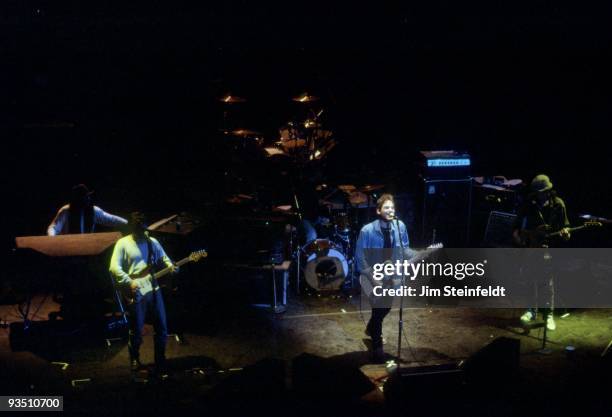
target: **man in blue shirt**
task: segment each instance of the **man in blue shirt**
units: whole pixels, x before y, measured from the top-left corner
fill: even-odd
[[[91,196],[93,193],[83,184],[78,184],[72,188],[70,202],[59,209],[53,220],[49,225],[47,229],[47,235],[54,236],[64,234],[70,234],[93,233],[97,224],[99,224],[110,227],[120,227],[127,224],[127,220],[121,217],[106,212],[99,207],[93,204]]]
[[[377,209],[378,219],[364,226],[361,230],[356,244],[355,261],[356,267],[362,278],[371,281],[373,264],[381,260],[373,259],[381,254],[383,249],[389,249],[394,258],[409,254],[409,239],[405,223],[395,219],[395,205],[393,195],[384,193],[377,201]],[[384,362],[384,356],[382,330],[383,321],[391,308],[376,297],[370,297],[372,308],[372,314],[366,328],[366,334],[372,338],[372,354],[374,362]],[[402,248],[406,253],[401,253]],[[389,259],[392,262],[396,259]]]

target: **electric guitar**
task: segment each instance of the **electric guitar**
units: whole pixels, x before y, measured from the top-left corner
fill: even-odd
[[[365,274],[360,274],[360,283],[362,288],[362,292],[372,297],[373,287],[381,285],[386,288],[398,288],[402,282],[401,278],[395,277],[385,277],[381,280],[377,281],[370,276]],[[422,250],[416,251],[416,255],[410,259],[406,259],[413,264],[419,262],[444,247],[442,243],[435,243]]]
[[[208,256],[207,252],[204,250],[199,250],[193,252],[188,256],[180,260],[170,267],[166,267],[158,271],[154,272],[153,269],[149,266],[137,274],[131,274],[129,278],[136,279],[152,282],[153,278],[157,280],[173,271],[174,267],[180,267],[190,262],[198,262],[199,260]],[[139,302],[142,296],[139,290],[139,287],[132,289],[128,287],[124,294],[125,301],[128,305]]]
[[[520,232],[522,241],[525,242],[525,246],[534,248],[541,247],[546,244],[549,239],[561,236],[562,230],[554,232],[550,232],[550,225],[540,225],[534,230],[523,230]],[[603,226],[601,222],[593,221],[586,221],[583,225],[566,229],[571,233],[591,228],[599,227]]]

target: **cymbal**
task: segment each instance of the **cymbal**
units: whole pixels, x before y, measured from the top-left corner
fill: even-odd
[[[228,131],[224,131],[225,134],[228,135],[240,137],[253,137],[261,135],[261,133],[260,132],[248,129],[236,129],[234,130]]]
[[[272,212],[283,213],[289,215],[297,215],[297,213],[293,210],[293,206],[291,205],[281,205],[279,206],[275,206],[272,208]]]
[[[382,189],[386,186],[382,184],[376,184],[374,185],[366,185],[359,188],[359,192],[360,191],[364,193],[370,193],[370,192]]]
[[[240,204],[247,201],[251,201],[255,198],[253,196],[242,194],[236,194],[229,197],[224,200],[228,203],[233,204]]]
[[[227,103],[242,103],[247,101],[246,99],[241,97],[230,95],[229,94],[219,99],[220,102]]]
[[[338,185],[338,187],[337,188],[348,194],[352,192],[357,190],[357,187],[353,185],[349,184],[345,185]]]
[[[264,147],[264,153],[265,151],[267,157],[271,157],[277,155],[287,156],[289,155],[283,151],[285,150],[278,148],[280,147]]]
[[[292,98],[292,101],[301,103],[305,103],[314,102],[319,100],[319,98],[314,96],[309,95],[306,93],[303,94],[297,97]]]
[[[367,205],[368,203],[368,197],[366,194],[359,191],[354,191],[350,193],[349,198],[349,202],[354,206],[358,206]]]

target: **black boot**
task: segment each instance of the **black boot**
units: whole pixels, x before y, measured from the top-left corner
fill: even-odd
[[[158,380],[164,380],[168,378],[167,361],[165,355],[155,354],[155,363],[153,371],[153,377]]]
[[[385,360],[386,356],[382,346],[375,348],[372,351],[372,362],[376,364],[380,364],[385,363]]]
[[[130,359],[130,368],[133,373],[136,372],[138,372],[142,367],[142,365],[138,357],[133,357],[131,358]]]

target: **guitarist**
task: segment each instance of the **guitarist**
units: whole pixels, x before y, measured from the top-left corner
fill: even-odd
[[[530,185],[530,191],[514,222],[513,229],[513,239],[515,244],[520,247],[540,248],[553,246],[559,244],[552,239],[547,239],[546,235],[557,232],[562,239],[567,241],[570,237],[569,224],[565,202],[555,194],[552,183],[547,175],[540,174],[533,179]],[[551,276],[546,284],[547,310],[542,313],[547,313],[547,330],[555,330],[556,326],[553,315],[554,309],[554,282]],[[528,309],[521,317],[521,321],[525,323],[535,319],[535,313],[534,309]]]
[[[134,301],[128,306],[128,315],[130,324],[128,348],[129,347],[131,370],[135,374],[141,367],[139,349],[142,342],[142,333],[147,313],[152,315],[155,334],[154,339],[155,375],[163,378],[166,364],[165,352],[167,335],[166,315],[164,303],[158,283],[155,279],[151,280],[150,274],[157,264],[162,263],[168,267],[172,267],[174,272],[178,271],[158,241],[154,238],[148,236],[144,215],[139,212],[133,212],[128,223],[131,233],[116,242],[110,264],[110,271],[120,288],[131,295]]]
[[[355,260],[356,267],[361,276],[372,281],[372,270],[373,264],[382,261],[377,259],[371,259],[374,253],[378,253],[379,251],[368,251],[368,249],[389,249],[389,251],[382,251],[390,254],[399,257],[398,249],[403,247],[408,252],[409,239],[405,224],[400,221],[395,222],[395,208],[394,199],[391,194],[383,194],[377,201],[377,207],[376,211],[379,218],[363,227],[360,232],[356,245]],[[383,338],[382,333],[383,321],[392,308],[386,306],[376,297],[371,297],[372,313],[364,333],[372,338],[372,358],[374,362],[380,363],[384,362]],[[405,259],[411,259],[407,253]],[[399,231],[396,225],[399,224]],[[394,262],[394,259],[387,259]]]

